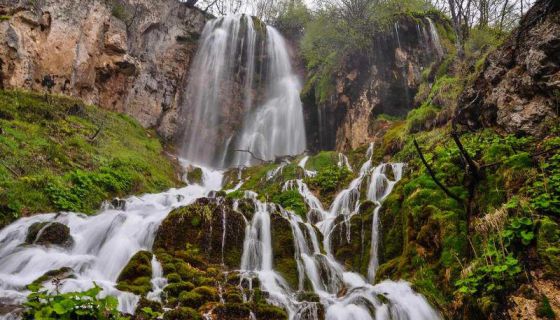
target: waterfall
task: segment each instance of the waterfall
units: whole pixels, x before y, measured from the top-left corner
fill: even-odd
[[[116,281],[121,271],[136,252],[151,249],[159,225],[172,209],[187,205],[199,198],[207,196],[209,191],[221,189],[222,172],[203,169],[203,185],[192,185],[179,189],[172,189],[159,194],[149,194],[139,197],[129,197],[123,211],[106,205],[97,215],[90,216],[76,213],[41,214],[20,219],[0,231],[0,300],[6,300],[15,303],[22,303],[28,294],[27,285],[47,272],[69,266],[73,271],[75,277],[64,280],[60,288],[61,292],[84,291],[92,287],[94,281],[103,288],[102,294],[116,296],[119,301],[119,310],[128,313],[134,313],[139,297],[133,294],[115,289]],[[43,222],[61,223],[69,227],[74,244],[69,247],[30,245],[21,246],[25,243],[28,229],[33,224]],[[151,298],[157,300],[165,283],[159,262],[152,260],[153,273]],[[47,289],[54,290],[52,284],[47,284]]]
[[[243,127],[236,149],[253,151],[260,159],[273,160],[277,157],[300,154],[305,150],[306,142],[302,106],[300,99],[301,83],[293,72],[285,41],[277,30],[267,25],[267,53],[269,60],[266,96],[265,103],[252,113],[249,113],[243,123]],[[234,161],[235,165],[250,165],[253,161],[249,153],[237,153]]]
[[[270,294],[269,301],[286,309],[290,320],[311,319],[343,320],[347,319],[380,320],[399,319],[430,320],[442,318],[422,296],[414,292],[407,282],[386,280],[372,285],[377,266],[378,214],[382,202],[391,192],[394,186],[402,177],[403,163],[381,164],[372,168],[373,143],[371,144],[357,178],[352,181],[349,186],[337,195],[329,210],[325,210],[321,203],[309,189],[302,179],[287,181],[282,190],[296,189],[300,193],[309,208],[306,221],[289,211],[258,201],[255,193],[248,193],[249,198],[254,201],[257,212],[247,227],[241,270],[248,277],[256,275],[260,279],[262,289]],[[366,178],[370,178],[367,187],[367,199],[376,202],[372,228],[372,248],[367,282],[360,274],[348,271],[332,256],[329,236],[334,227],[333,223],[336,218],[342,216],[349,230],[351,217],[358,213],[360,202],[360,190]],[[298,288],[291,288],[281,276],[273,269],[271,237],[270,220],[273,214],[279,215],[290,222],[294,242],[298,279]],[[296,300],[296,292],[302,290],[306,279],[310,282],[313,292],[321,298],[319,303]],[[304,171],[308,157],[304,157],[298,164]],[[322,251],[319,244],[319,231],[324,238]],[[318,313],[324,309],[324,316]],[[323,305],[320,309],[317,304]]]
[[[444,55],[444,51],[443,48],[441,44],[440,38],[434,23],[433,22],[428,16],[427,19],[429,27],[429,29],[430,37],[432,45],[435,50],[437,54],[437,56],[440,60]]]
[[[252,164],[256,159],[273,160],[277,157],[300,154],[305,150],[306,144],[302,107],[299,95],[301,88],[300,81],[293,72],[287,46],[281,35],[273,28],[263,24],[246,15],[235,15],[209,21],[202,32],[200,45],[191,67],[180,118],[184,120],[184,131],[181,151],[184,157],[192,162],[219,168]]]

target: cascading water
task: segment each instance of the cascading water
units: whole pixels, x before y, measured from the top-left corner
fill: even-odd
[[[301,154],[306,146],[302,107],[299,95],[301,87],[300,81],[293,72],[286,43],[279,33],[273,28],[263,24],[246,15],[238,15],[212,20],[207,23],[201,36],[201,44],[193,62],[182,108],[185,127],[182,152],[185,158],[193,162],[221,168],[232,166],[251,165],[256,159],[273,160],[277,157]]]
[[[119,274],[132,256],[140,250],[150,250],[160,223],[172,209],[192,203],[196,199],[207,196],[210,191],[221,189],[222,172],[203,169],[204,185],[190,185],[181,189],[174,189],[161,193],[128,198],[123,211],[107,206],[99,214],[92,216],[75,213],[43,214],[21,219],[6,227],[0,231],[0,299],[14,303],[20,303],[24,301],[28,293],[26,286],[47,272],[69,266],[73,270],[74,278],[65,280],[59,289],[63,292],[83,291],[93,287],[93,281],[103,288],[102,294],[116,296],[119,301],[119,310],[128,313],[134,313],[139,297],[131,293],[123,292],[115,289],[115,283]],[[57,246],[25,245],[28,228],[38,222],[57,222],[68,226],[73,240],[73,245],[67,248]],[[152,261],[154,276],[150,298],[157,300],[161,289],[165,284],[161,272],[161,267],[157,261]],[[48,289],[53,290],[54,286],[46,284]]]
[[[402,176],[403,164],[382,164],[372,169],[371,160],[373,144],[367,153],[367,159],[363,165],[357,178],[352,181],[349,187],[339,193],[328,211],[323,209],[321,202],[314,196],[301,179],[286,182],[283,190],[297,189],[310,209],[305,222],[300,217],[275,205],[266,204],[257,200],[255,192],[247,194],[254,202],[257,209],[252,221],[247,226],[241,270],[247,279],[256,275],[260,280],[261,288],[270,294],[269,301],[285,308],[288,312],[290,319],[314,319],[341,320],[346,319],[369,320],[408,319],[431,320],[440,318],[423,297],[415,293],[407,282],[402,281],[396,282],[388,280],[372,285],[377,265],[377,249],[372,249],[378,237],[378,213],[382,202],[391,192],[393,187]],[[334,258],[331,253],[331,246],[328,235],[332,232],[334,220],[342,215],[349,230],[349,218],[358,213],[360,189],[366,177],[370,177],[367,189],[367,198],[377,204],[373,221],[371,261],[368,273],[369,283],[359,274],[347,271]],[[298,273],[298,287],[296,291],[273,269],[270,221],[272,214],[279,214],[289,221],[294,239],[295,257]],[[297,292],[303,290],[305,280],[309,280],[314,293],[320,297],[320,303],[298,301]],[[305,164],[308,158],[304,157],[298,165],[306,171]],[[320,247],[318,230],[324,237],[323,248]]]
[[[444,52],[443,48],[441,44],[440,38],[434,23],[433,22],[429,17],[425,18],[427,19],[429,27],[430,38],[434,49],[435,50],[437,55],[440,59],[444,56]]]

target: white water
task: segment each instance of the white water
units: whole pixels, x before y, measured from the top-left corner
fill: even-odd
[[[255,192],[248,194],[257,208],[257,212],[247,227],[241,269],[247,279],[257,275],[261,283],[261,288],[270,294],[269,302],[283,307],[288,311],[290,319],[320,319],[319,309],[316,303],[298,301],[296,297],[298,291],[304,290],[305,279],[309,280],[313,292],[319,296],[327,320],[343,320],[347,319],[366,320],[383,320],[396,319],[425,320],[440,319],[439,313],[433,310],[425,299],[413,291],[407,282],[386,280],[372,285],[377,265],[377,245],[373,245],[378,240],[378,213],[382,202],[391,192],[393,187],[402,176],[403,164],[382,164],[372,169],[371,158],[374,145],[370,145],[366,159],[360,170],[358,177],[351,182],[349,187],[339,193],[328,211],[323,209],[321,202],[317,199],[301,179],[285,182],[284,190],[297,189],[310,209],[307,215],[307,221],[296,215],[279,207],[257,201]],[[367,198],[377,203],[372,224],[372,250],[367,282],[360,274],[347,271],[335,259],[331,253],[329,235],[333,231],[335,219],[342,215],[349,231],[351,217],[359,212],[360,198],[360,188],[368,176]],[[295,257],[298,273],[298,288],[291,288],[282,277],[274,270],[270,221],[273,214],[280,215],[289,221],[294,239]],[[322,252],[317,229],[324,238]],[[298,163],[305,170],[307,156]],[[387,299],[388,303],[379,298],[380,295]],[[341,294],[343,287],[346,293]]]
[[[124,211],[107,207],[98,214],[91,216],[76,213],[44,214],[20,219],[0,231],[0,300],[22,303],[29,292],[24,287],[48,271],[68,267],[72,268],[76,278],[64,280],[61,288],[61,292],[82,291],[92,288],[94,281],[103,288],[102,295],[115,295],[119,301],[119,310],[128,313],[133,313],[139,298],[133,294],[116,290],[115,283],[120,272],[136,252],[151,249],[157,229],[162,221],[172,209],[192,203],[196,199],[206,196],[211,191],[221,189],[222,172],[203,169],[204,186],[190,185],[184,188],[171,190],[161,193],[127,198]],[[56,246],[24,245],[28,227],[37,222],[55,222],[66,224],[75,243],[68,249]],[[157,299],[158,293],[165,284],[161,272],[161,267],[157,261],[152,261],[154,273],[152,298]],[[47,288],[54,289],[48,283]]]
[[[443,48],[441,44],[440,38],[436,28],[432,20],[428,17],[427,18],[427,19],[429,26],[430,40],[431,38],[432,45],[437,54],[438,58],[442,58],[444,56],[444,52]]]
[[[152,269],[152,278],[151,282],[152,286],[152,290],[147,294],[147,299],[158,302],[162,302],[162,296],[163,290],[167,284],[167,278],[164,277],[163,270],[161,263],[157,259],[155,255],[153,255],[151,263]]]
[[[273,28],[268,26],[259,34],[252,18],[245,15],[237,15],[212,20],[207,23],[201,36],[201,43],[192,65],[182,111],[182,115],[185,125],[182,154],[192,162],[220,168],[253,164],[257,158],[265,160],[273,160],[277,157],[301,154],[306,147],[302,107],[299,95],[301,88],[300,81],[293,72],[286,43],[279,33]],[[236,104],[242,105],[242,110],[234,109]],[[233,150],[244,150],[253,152],[239,152]]]
[[[302,106],[300,99],[301,83],[293,72],[285,41],[277,30],[267,25],[267,52],[269,61],[268,65],[266,97],[264,104],[246,117],[236,149],[243,150],[250,150],[261,159],[268,160],[273,160],[277,157],[300,154],[305,150],[306,142]],[[249,153],[242,153],[238,152],[235,157],[234,165],[249,165],[255,162]]]

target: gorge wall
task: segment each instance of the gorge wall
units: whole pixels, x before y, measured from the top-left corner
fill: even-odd
[[[156,128],[159,134],[166,139],[172,138],[177,129],[177,112],[182,90],[188,77],[188,68],[196,50],[198,37],[208,19],[203,13],[175,0],[156,1],[140,0],[81,1],[77,0],[8,1],[2,0],[0,6],[0,88],[22,88],[43,91],[49,76],[54,82],[52,92],[75,96],[87,102],[114,111],[128,114],[139,120],[143,126]]]
[[[531,135],[542,137],[548,134],[550,129],[558,119],[558,106],[560,102],[560,40],[560,5],[554,1],[539,1],[522,20],[520,25],[500,48],[489,55],[482,71],[471,85],[467,87],[460,99],[457,114],[457,122],[474,129],[485,127],[497,127],[502,133]]]
[[[314,89],[304,91],[302,96],[307,111],[308,141],[311,149],[322,149],[351,150],[372,140],[379,128],[372,127],[373,120],[377,115],[384,114],[391,116],[404,116],[412,109],[414,97],[422,77],[422,71],[436,61],[440,60],[444,54],[435,25],[429,17],[415,17],[403,16],[389,31],[377,33],[373,40],[373,45],[367,51],[345,57],[334,76],[334,86],[326,100],[320,102]],[[444,31],[447,27],[445,21],[439,21],[438,16],[432,17]]]

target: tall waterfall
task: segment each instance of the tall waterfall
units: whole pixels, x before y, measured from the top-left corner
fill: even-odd
[[[302,154],[306,146],[302,107],[299,95],[301,88],[300,81],[293,72],[286,43],[280,34],[273,28],[263,24],[246,15],[239,15],[212,20],[207,23],[201,37],[201,44],[192,65],[182,108],[182,117],[185,124],[182,147],[182,155],[192,162],[217,167],[249,165],[257,159],[272,160],[280,156]]]

